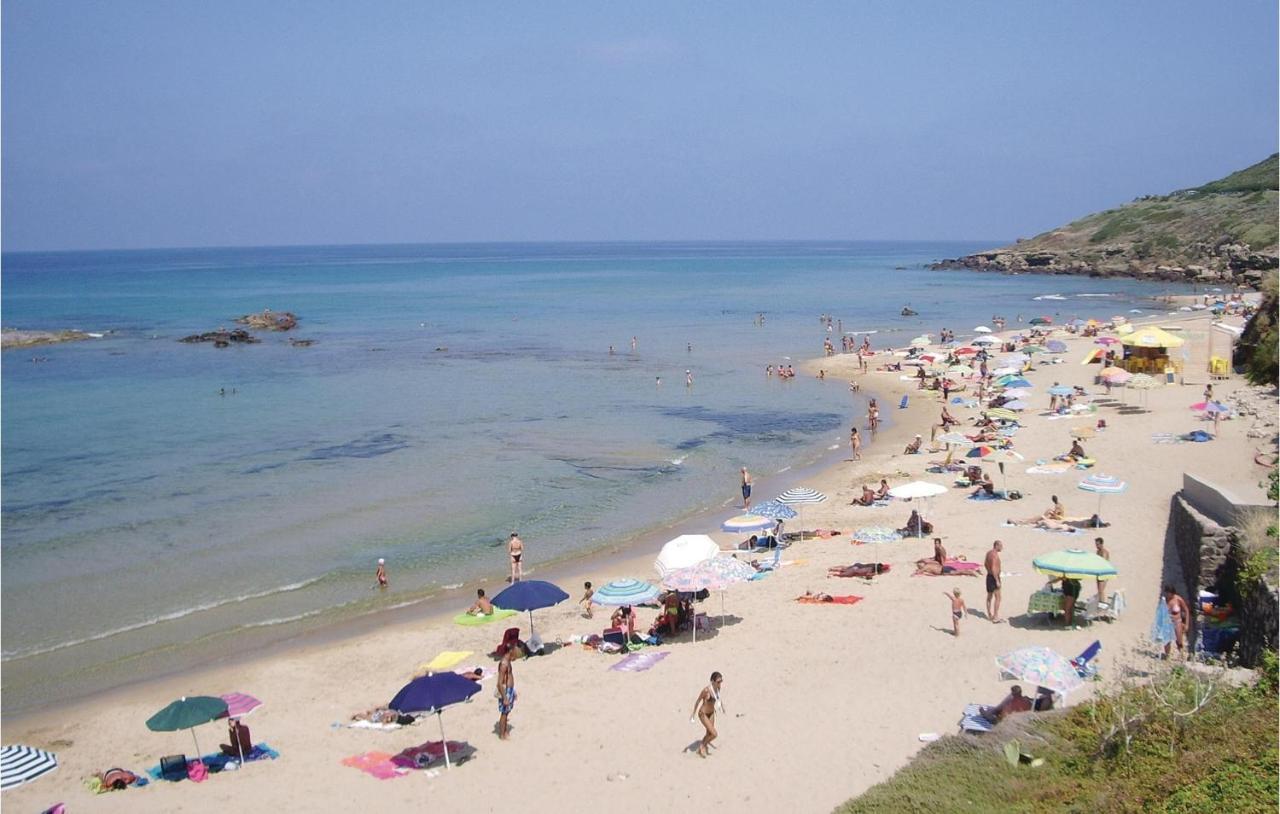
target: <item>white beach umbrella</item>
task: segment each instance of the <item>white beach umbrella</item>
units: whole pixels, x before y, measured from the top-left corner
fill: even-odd
[[[992,333],[992,329],[986,326],[977,326],[972,330],[976,333],[984,334],[988,334]]]
[[[986,345],[999,344],[1002,340],[990,335],[983,335],[972,340],[972,344],[979,345]]]
[[[927,508],[929,499],[948,491],[947,487],[934,483],[923,481],[914,481],[890,489],[889,494],[898,499],[925,499]],[[921,520],[925,519],[927,512],[921,512]]]
[[[720,551],[719,546],[707,535],[681,535],[671,540],[664,545],[654,563],[654,567],[660,577],[665,577],[669,572],[693,566],[718,555]]]

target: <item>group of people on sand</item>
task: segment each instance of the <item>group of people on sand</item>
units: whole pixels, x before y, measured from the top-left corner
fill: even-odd
[[[882,478],[878,488],[873,488],[868,484],[863,484],[861,496],[854,498],[849,505],[872,506],[879,502],[890,498],[890,488],[886,479]]]
[[[1031,526],[1052,531],[1067,532],[1079,529],[1109,527],[1096,513],[1090,516],[1068,517],[1066,508],[1056,495],[1051,495],[1051,505],[1042,513],[1026,518],[1018,519],[1010,518],[1005,522],[1011,526]]]

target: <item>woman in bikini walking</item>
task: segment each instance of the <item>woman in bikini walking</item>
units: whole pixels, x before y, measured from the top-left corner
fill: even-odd
[[[701,740],[697,751],[698,755],[705,758],[709,754],[708,749],[718,735],[715,725],[715,715],[717,703],[724,709],[720,694],[723,678],[721,672],[713,672],[710,677],[710,683],[700,693],[695,702],[694,713],[695,719],[705,727],[705,734]]]

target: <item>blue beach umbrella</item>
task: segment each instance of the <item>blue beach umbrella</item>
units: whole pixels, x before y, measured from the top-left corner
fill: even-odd
[[[1060,396],[1070,395],[1074,393],[1074,389],[1072,387],[1063,385],[1055,385],[1046,391],[1051,395]]]
[[[469,680],[454,672],[439,672],[416,678],[403,687],[390,702],[389,708],[403,713],[424,712],[434,712],[439,722],[447,769],[451,768],[448,749],[448,741],[444,732],[441,713],[444,708],[467,700],[481,689],[479,682]]]
[[[1024,378],[1015,376],[1004,376],[997,380],[996,384],[1002,387],[1016,389],[1027,389],[1032,388],[1031,382]]]
[[[1103,474],[1090,476],[1079,482],[1078,488],[1083,491],[1095,493],[1099,495],[1098,513],[1100,514],[1103,496],[1107,494],[1118,494],[1124,492],[1127,488],[1127,483],[1115,477]]]
[[[522,580],[512,584],[492,598],[493,606],[508,610],[528,611],[530,616],[531,636],[533,631],[533,623],[532,610],[553,606],[569,598],[568,594],[552,583],[536,580]]]
[[[1065,353],[1067,350],[1067,344],[1058,340],[1051,340],[1046,343],[1047,350],[1052,353]]]
[[[658,587],[650,583],[640,580],[628,578],[611,581],[595,590],[592,596],[592,602],[596,604],[616,607],[646,604],[655,601],[661,593]]]

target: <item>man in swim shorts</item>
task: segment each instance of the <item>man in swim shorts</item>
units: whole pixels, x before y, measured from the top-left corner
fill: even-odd
[[[520,580],[523,574],[522,569],[523,542],[519,537],[517,533],[513,532],[510,536],[508,544],[508,549],[511,561],[511,576],[509,581],[513,583]]]
[[[1001,564],[1000,553],[1003,548],[1001,541],[997,540],[993,544],[992,549],[987,552],[984,562],[984,567],[986,571],[986,586],[987,596],[986,605],[988,619],[993,623],[998,622],[1001,597]]]
[[[509,733],[508,716],[513,709],[517,698],[512,666],[512,654],[516,648],[509,648],[504,654],[498,666],[497,686],[495,693],[500,717],[497,726],[498,737],[503,740],[508,739]]]
[[[743,501],[743,508],[746,509],[750,507],[752,490],[752,477],[745,466],[741,468],[741,490]]]

